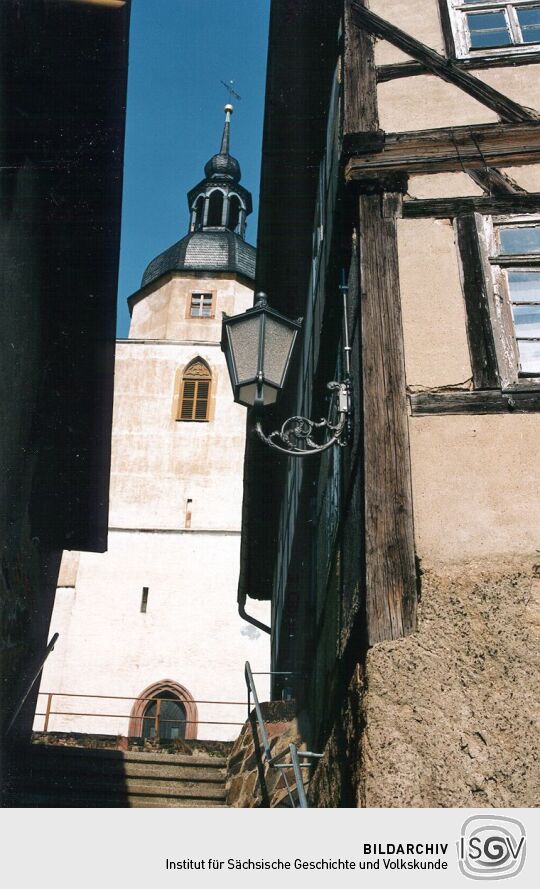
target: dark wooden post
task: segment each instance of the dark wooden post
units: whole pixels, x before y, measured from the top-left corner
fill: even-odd
[[[377,86],[376,71],[374,60],[374,38],[365,31],[353,24],[350,0],[345,0],[344,7],[343,90],[343,132],[345,136],[350,133],[378,130]],[[361,5],[365,5],[364,0],[360,0]]]
[[[369,644],[400,637],[413,631],[416,625],[416,579],[411,478],[402,322],[399,283],[396,218],[400,213],[402,196],[400,192],[383,191],[359,195],[360,278],[361,296],[361,356],[362,362],[365,513],[366,607]]]

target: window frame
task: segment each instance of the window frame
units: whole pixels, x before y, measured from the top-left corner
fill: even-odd
[[[455,53],[458,58],[468,58],[472,59],[486,56],[524,55],[540,51],[540,40],[527,43],[523,42],[521,28],[517,14],[517,9],[540,7],[540,0],[483,0],[467,3],[462,0],[442,0],[448,11],[454,39]],[[491,47],[479,47],[475,48],[471,46],[470,33],[467,21],[467,14],[480,13],[487,12],[503,11],[513,43],[507,45]]]
[[[490,272],[493,291],[492,310],[495,337],[500,340],[502,347],[498,356],[499,371],[503,388],[521,389],[540,388],[540,368],[534,372],[521,371],[518,339],[512,309],[512,301],[507,274],[508,270],[523,271],[540,270],[540,253],[518,254],[502,253],[500,248],[499,231],[503,228],[522,228],[534,226],[540,227],[540,215],[527,215],[483,216],[484,239],[487,249],[487,260]]]
[[[187,319],[191,321],[206,321],[215,319],[216,291],[202,290],[191,291],[187,301],[186,314]],[[206,315],[202,314],[196,315],[192,315],[193,301],[193,297],[201,297],[202,300],[205,297],[211,297],[210,310],[210,314]]]
[[[179,389],[178,405],[177,409],[176,420],[182,422],[208,423],[211,419],[212,411],[213,379],[213,375],[207,364],[201,359],[193,359],[185,368],[181,376],[181,385]],[[198,402],[206,402],[205,416],[196,416],[197,412]],[[192,401],[191,416],[183,416],[184,410],[184,401]],[[208,386],[206,398],[199,398],[199,387],[202,385]],[[196,374],[192,369],[199,364],[205,368],[206,372],[204,375],[198,372]],[[187,398],[185,393],[186,389],[186,384],[193,385],[193,395]]]

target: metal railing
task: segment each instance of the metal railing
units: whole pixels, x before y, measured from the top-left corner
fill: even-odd
[[[4,738],[8,735],[16,721],[32,689],[43,670],[46,661],[49,655],[52,651],[59,637],[59,633],[55,632],[48,644],[45,652],[41,660],[39,667],[18,703],[4,733]]]
[[[154,722],[154,735],[157,740],[159,736],[159,727],[169,723],[176,725],[180,722],[185,725],[217,725],[241,727],[244,723],[240,721],[231,721],[202,719],[164,718],[161,714],[161,703],[167,699],[154,696],[150,697],[90,694],[58,691],[54,692],[40,691],[38,698],[46,699],[44,711],[36,710],[34,717],[44,717],[43,727],[39,731],[45,732],[49,731],[51,716],[102,719],[118,719],[127,720],[136,719],[142,726]],[[53,709],[53,702],[55,698],[74,699],[94,701],[125,701],[142,704],[156,704],[155,713],[147,716],[143,714],[135,716],[130,712],[118,713],[100,709],[98,704],[91,712],[71,709]],[[244,707],[245,701],[190,700],[192,704]]]
[[[321,758],[322,754],[309,751],[299,750],[296,744],[290,743],[287,748],[272,756],[269,739],[257,693],[250,663],[246,661],[245,668],[245,677],[248,694],[248,716],[249,714],[251,697],[253,699],[259,731],[263,748],[263,761],[271,768],[278,769],[286,789],[290,803],[292,808],[300,807],[305,808],[309,807],[305,791],[302,768],[310,768],[316,760]],[[295,799],[294,788],[287,777],[286,770],[292,769],[294,775],[297,799]],[[290,763],[281,762],[286,755],[290,756]],[[289,673],[272,673],[269,675],[292,675]],[[302,762],[305,758],[309,762]]]

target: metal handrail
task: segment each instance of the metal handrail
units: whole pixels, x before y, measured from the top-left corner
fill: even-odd
[[[292,768],[294,774],[298,799],[298,807],[309,808],[306,796],[301,769],[312,765],[311,762],[304,763],[300,762],[300,756],[313,760],[321,758],[323,754],[299,750],[295,743],[290,743],[288,748],[272,756],[268,735],[257,693],[249,661],[245,662],[245,677],[248,693],[248,709],[250,697],[252,695],[263,748],[263,757],[268,767],[279,769],[292,807],[297,807],[293,791],[286,774],[285,770]],[[289,754],[292,762],[286,764],[279,761]],[[282,673],[279,675],[294,675],[290,673]],[[271,672],[263,675],[273,675]]]
[[[47,647],[38,670],[33,677],[17,706],[4,733],[4,737],[6,737],[12,728],[18,717],[20,712],[30,693],[37,680],[43,671],[44,665],[49,655],[53,650],[56,643],[59,637],[59,633],[54,633]]]
[[[63,692],[58,691],[54,692],[40,691],[38,697],[46,698],[45,712],[36,709],[34,717],[44,717],[43,727],[41,731],[45,732],[49,731],[49,723],[50,717],[55,716],[84,717],[124,719],[131,719],[132,713],[123,713],[99,711],[93,711],[69,710],[65,711],[52,709],[53,698],[68,698],[111,701],[134,701],[146,703],[157,702],[159,708],[159,698],[155,696],[146,697],[119,695],[110,695]],[[186,725],[191,724],[223,725],[228,726],[242,726],[244,722],[238,721],[214,720],[196,718],[196,720],[182,720]],[[238,707],[246,706],[244,701],[219,701],[213,700],[193,699],[191,703],[209,705],[222,705]],[[166,719],[156,713],[155,717],[140,716],[136,718],[149,720],[159,717],[160,723],[176,723],[178,719]]]

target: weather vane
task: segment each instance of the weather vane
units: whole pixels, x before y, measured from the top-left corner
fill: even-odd
[[[222,85],[226,88],[230,95],[231,99],[234,97],[236,100],[240,100],[241,96],[235,91],[233,87],[234,82],[235,81],[231,80],[227,82],[221,80]]]

